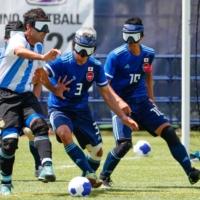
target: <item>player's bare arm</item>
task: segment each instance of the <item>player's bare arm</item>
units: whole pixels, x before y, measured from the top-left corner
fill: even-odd
[[[154,97],[153,86],[153,77],[152,72],[148,73],[147,72],[145,79],[146,83],[146,87],[147,93],[149,97],[151,102],[157,107],[157,106],[154,101]]]
[[[110,109],[121,119],[123,123],[131,128],[131,130],[135,131],[139,130],[138,124],[133,120],[125,115],[125,114],[120,108],[115,98],[111,92],[110,91],[109,86],[104,86],[106,87],[99,87],[99,91],[100,91],[102,97]]]
[[[55,59],[57,55],[61,55],[61,51],[56,49],[53,49],[48,52],[45,54],[44,55],[40,54],[39,54],[28,49],[22,46],[19,46],[14,49],[14,53],[19,57],[20,57],[31,60],[42,60],[47,62],[55,60]]]
[[[39,98],[42,90],[42,84],[40,83],[36,83],[34,86],[33,90],[33,94],[38,98]]]
[[[113,89],[110,85],[110,84],[108,86],[110,91],[115,98],[118,104],[121,109],[125,114],[130,116],[132,111],[131,110],[131,109],[127,103],[117,95]],[[108,79],[108,83],[110,83],[110,79],[109,81]]]

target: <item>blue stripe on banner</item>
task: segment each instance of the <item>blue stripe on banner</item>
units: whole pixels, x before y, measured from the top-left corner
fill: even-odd
[[[3,138],[8,135],[11,134],[15,133],[19,135],[20,133],[19,129],[17,128],[7,128],[3,130],[1,134],[2,138]]]
[[[68,153],[69,152],[78,145],[74,144],[76,143],[72,143],[68,145],[69,146],[64,147],[66,152]]]
[[[113,150],[110,151],[110,152],[112,155],[114,157],[119,160],[121,159],[115,154]]]
[[[37,136],[34,138],[34,142],[41,140],[49,140],[49,137],[47,136]]]
[[[44,115],[36,113],[32,114],[25,120],[25,126],[29,128],[30,128],[30,124],[33,119],[40,118],[45,119]]]
[[[2,150],[0,150],[0,156],[7,159],[10,159],[14,157],[14,154],[10,156],[9,156],[2,152]]]
[[[3,80],[2,79],[1,86],[5,88],[8,87],[8,86],[12,81],[14,77],[19,69],[24,60],[24,58],[18,58],[17,60],[11,68],[10,67],[9,73],[7,73]]]

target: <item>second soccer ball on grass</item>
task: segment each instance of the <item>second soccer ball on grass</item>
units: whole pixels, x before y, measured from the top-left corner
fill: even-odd
[[[145,157],[149,156],[149,155],[151,151],[151,147],[149,143],[147,141],[143,140],[139,140],[133,147],[133,150],[134,154],[138,157]]]

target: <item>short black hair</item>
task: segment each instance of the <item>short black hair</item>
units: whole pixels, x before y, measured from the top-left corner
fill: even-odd
[[[142,20],[138,17],[133,17],[131,18],[130,18],[124,22],[124,24],[128,24],[139,25],[143,25]]]
[[[5,36],[6,38],[10,38],[10,32],[13,31],[24,31],[24,25],[22,21],[18,20],[19,21],[12,21],[8,23],[5,27]]]
[[[48,20],[48,15],[46,15],[46,14],[42,8],[35,8],[37,9],[32,9],[28,11],[23,15],[24,21],[24,23],[25,25],[29,23],[29,21],[37,20],[41,18],[46,19],[44,20]]]

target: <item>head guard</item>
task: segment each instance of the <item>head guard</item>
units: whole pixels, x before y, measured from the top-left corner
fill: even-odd
[[[139,41],[142,37],[144,29],[143,25],[138,25],[128,24],[124,24],[123,28],[122,32],[123,30],[123,38],[125,42],[126,43],[133,44],[139,42]]]
[[[79,54],[82,57],[84,57],[92,55],[96,49],[96,37],[92,37],[92,38],[81,36],[76,34],[74,40],[74,49],[78,55]]]

